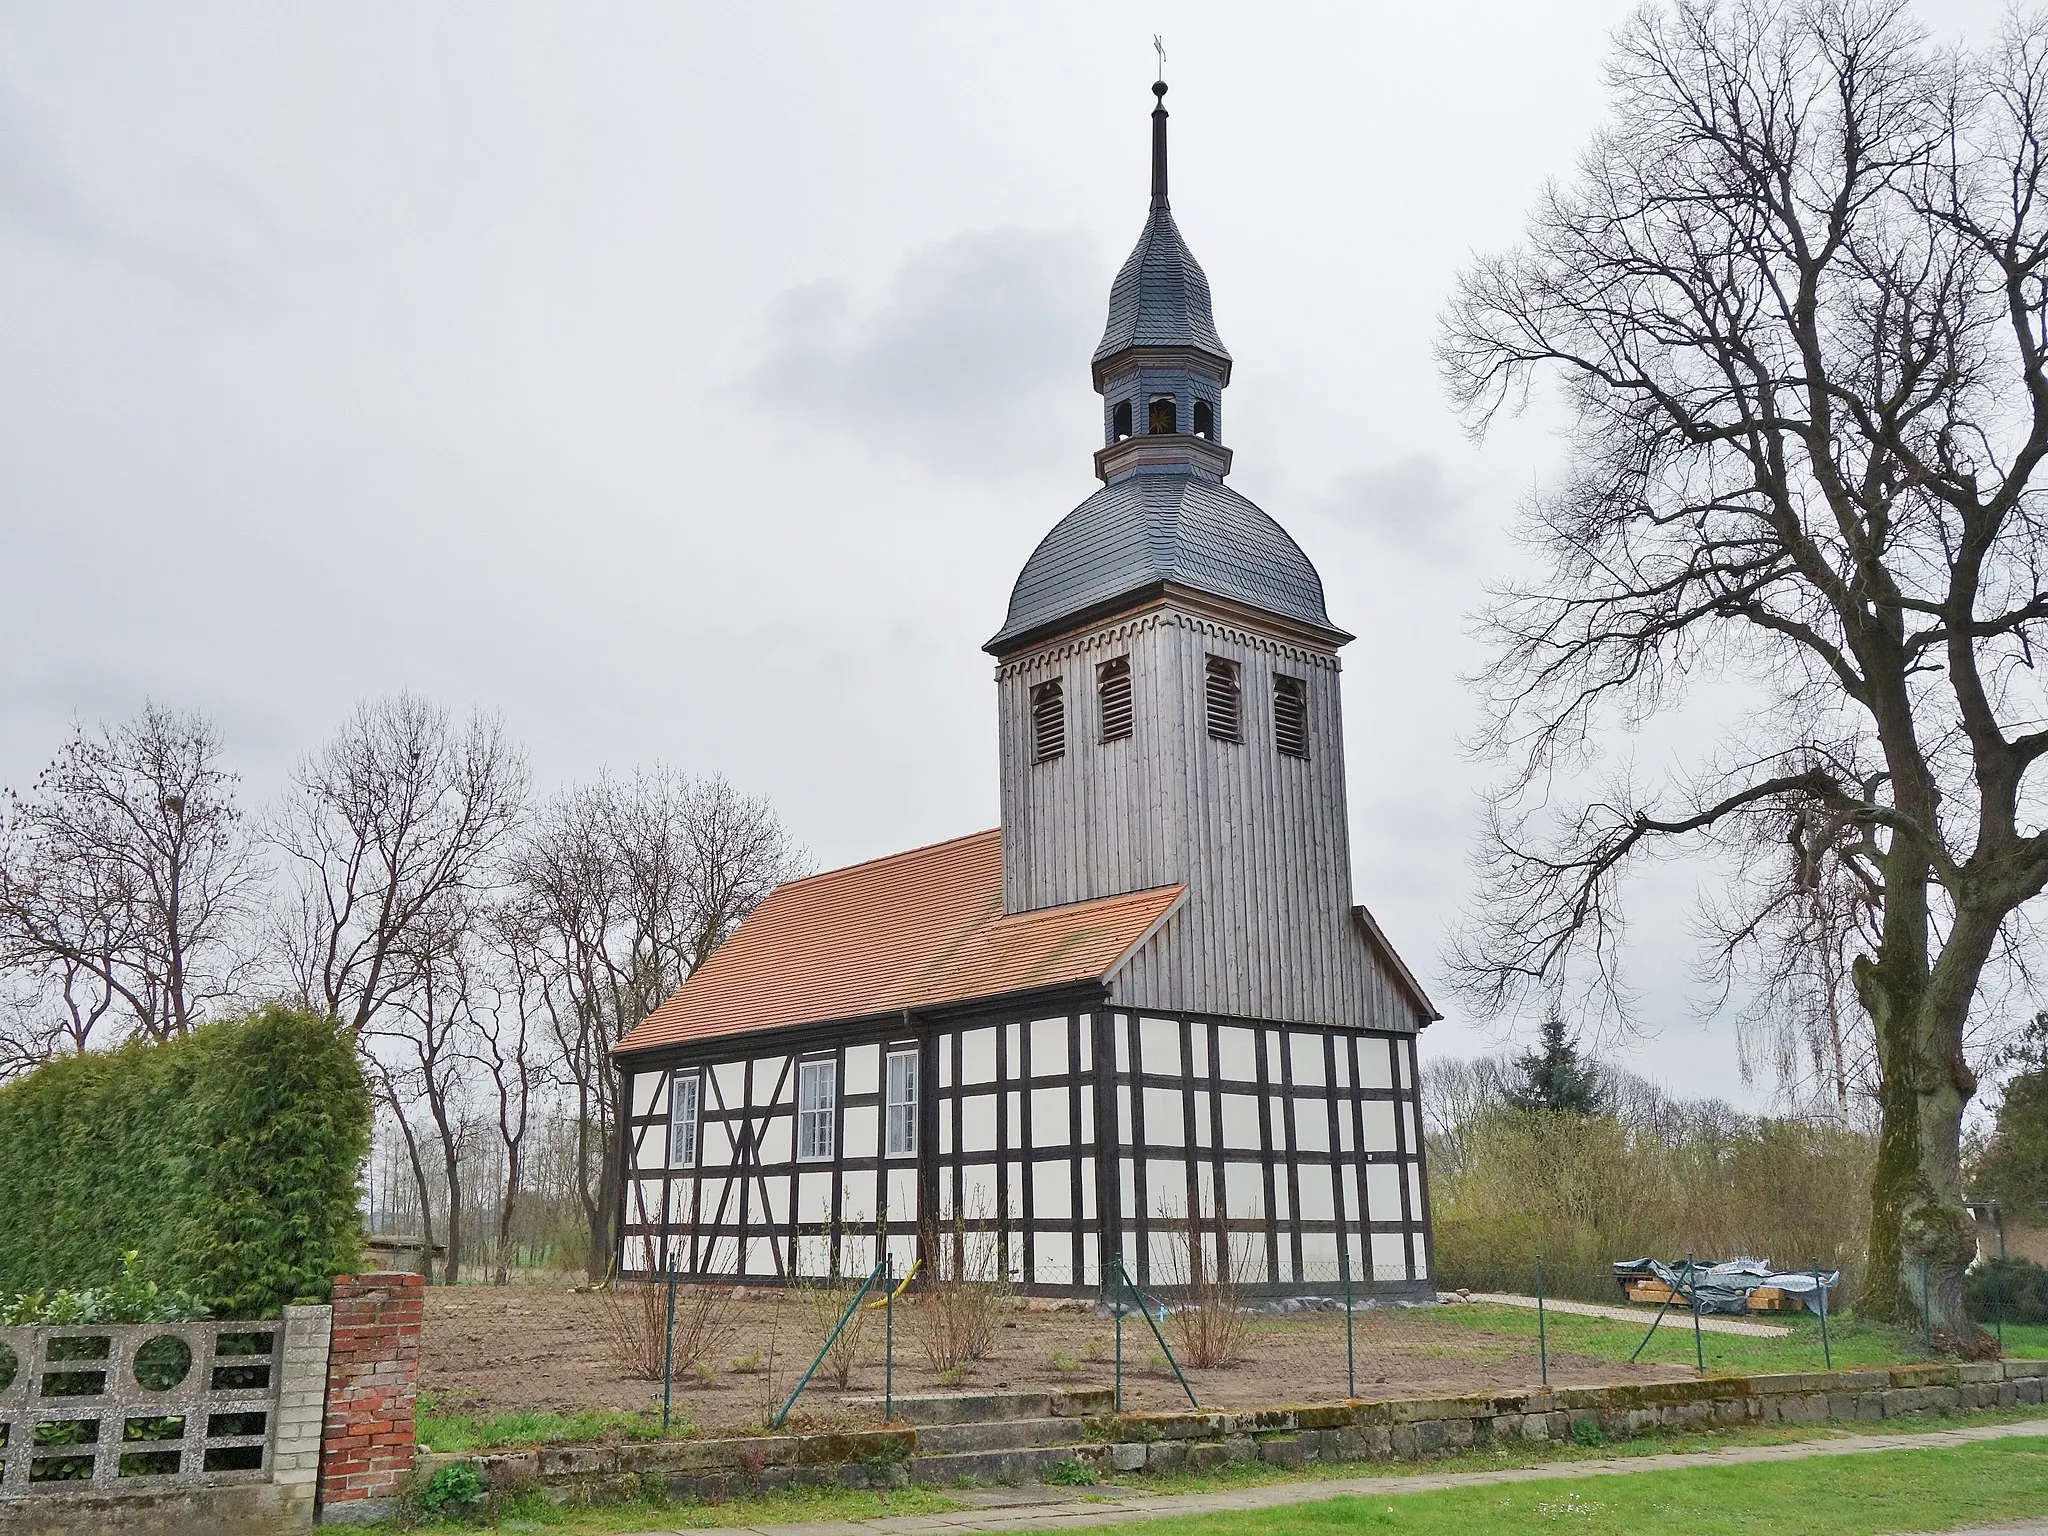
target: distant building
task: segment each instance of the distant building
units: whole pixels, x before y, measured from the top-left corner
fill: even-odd
[[[1092,378],[1103,399],[1102,488],[1057,524],[1025,564],[996,637],[1002,827],[783,885],[616,1050],[624,1115],[620,1269],[772,1279],[868,1272],[884,1235],[898,1274],[919,1258],[950,1271],[997,1265],[1032,1290],[1096,1290],[1112,1253],[1142,1286],[1172,1286],[1188,1274],[1191,1223],[1212,1265],[1219,1226],[1250,1281],[1277,1290],[1334,1289],[1343,1251],[1358,1288],[1417,1295],[1433,1290],[1415,1038],[1437,1013],[1351,891],[1337,651],[1351,638],[1327,616],[1319,574],[1274,519],[1229,487],[1223,396],[1233,363],[1214,325],[1208,284],[1169,211],[1164,83],[1154,86],[1151,208],[1140,240],[1115,280]]]

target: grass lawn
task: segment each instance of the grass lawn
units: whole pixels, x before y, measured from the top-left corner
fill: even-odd
[[[570,1413],[512,1413],[483,1418],[438,1409],[430,1393],[421,1393],[416,1420],[416,1441],[422,1451],[461,1453],[553,1444],[589,1444],[629,1440],[642,1441],[662,1438],[658,1414],[611,1411],[594,1411]],[[680,1417],[672,1417],[669,1438],[680,1439],[694,1434],[694,1426]]]
[[[386,1523],[357,1528],[371,1536],[415,1530],[446,1531],[546,1532],[551,1536],[615,1536],[620,1533],[817,1522],[944,1513],[962,1508],[960,1502],[930,1489],[910,1488],[883,1493],[832,1489],[789,1490],[726,1503],[664,1503],[640,1501],[591,1508],[560,1509],[536,1495],[508,1503],[494,1518],[477,1520],[425,1520],[415,1524]]]
[[[1737,1375],[1820,1370],[1824,1360],[1819,1319],[1809,1314],[1772,1314],[1758,1320],[1792,1329],[1786,1337],[1762,1338],[1702,1331],[1700,1338],[1708,1374]],[[1929,1358],[1917,1334],[1846,1317],[1828,1319],[1828,1344],[1835,1369],[1910,1364]],[[1625,1362],[1646,1334],[1656,1309],[1643,1308],[1641,1321],[1625,1323],[1562,1313],[1547,1314],[1546,1332],[1552,1356],[1569,1353]],[[1507,1336],[1496,1348],[1504,1354],[1536,1351],[1537,1319],[1533,1309],[1477,1303],[1439,1307],[1432,1319],[1476,1333]],[[1690,1313],[1673,1309],[1666,1316],[1640,1357],[1645,1362],[1691,1367],[1695,1359]],[[2048,1358],[2048,1325],[2008,1325],[2004,1330],[2006,1354],[2023,1358]],[[1567,1378],[1552,1377],[1556,1384],[1570,1384]]]
[[[1818,1536],[1877,1536],[1881,1533],[1943,1531],[1970,1524],[2048,1515],[2048,1441],[2021,1439],[1934,1450],[1876,1453],[1784,1463],[1714,1466],[1575,1480],[1551,1480],[1410,1494],[1345,1497],[1309,1504],[1118,1526],[1118,1531],[1167,1536],[1328,1536],[1385,1529],[1420,1536],[1506,1536],[1555,1530],[1562,1522],[1590,1536],[1639,1536],[1642,1532],[1683,1530],[1687,1536],[1759,1536],[1766,1532]]]

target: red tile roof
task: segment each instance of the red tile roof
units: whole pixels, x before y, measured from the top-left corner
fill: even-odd
[[[1005,917],[1002,910],[1001,835],[993,830],[783,884],[770,895],[683,985],[614,1047],[620,1053],[749,1031],[922,1009],[1055,985],[1103,979],[1170,914],[1186,889],[1180,884]]]

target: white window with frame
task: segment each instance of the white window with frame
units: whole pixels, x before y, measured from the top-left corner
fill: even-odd
[[[797,1156],[800,1161],[830,1160],[834,1154],[836,1095],[836,1061],[827,1059],[800,1062],[797,1140]]]
[[[669,1167],[690,1168],[696,1166],[697,1158],[701,1075],[695,1071],[678,1072],[671,1076],[669,1114]]]
[[[890,1051],[886,1057],[885,1074],[886,1135],[885,1154],[889,1158],[914,1157],[917,1153],[917,1105],[919,1056],[915,1048]]]

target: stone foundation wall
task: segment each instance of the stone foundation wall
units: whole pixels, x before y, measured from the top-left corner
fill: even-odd
[[[1198,1469],[1238,1458],[1295,1466],[1318,1460],[1420,1459],[1494,1442],[1570,1440],[1579,1424],[1596,1427],[1604,1438],[1745,1424],[1875,1423],[1901,1416],[2042,1404],[2048,1381],[2048,1361],[2007,1361],[1982,1364],[1709,1378],[1698,1381],[1563,1389],[1527,1394],[1391,1400],[1242,1412],[1131,1414],[1093,1421],[1092,1428],[1110,1443],[1107,1464],[1114,1471]]]

